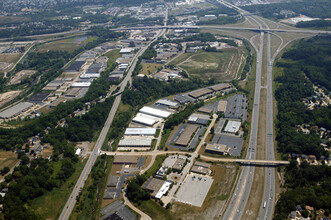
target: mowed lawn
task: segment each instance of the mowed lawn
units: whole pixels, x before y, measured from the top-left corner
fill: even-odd
[[[205,79],[211,79],[211,78],[223,80],[231,80],[236,74],[241,64],[240,59],[241,55],[236,51],[230,50],[232,51],[214,52],[206,52],[190,53],[186,53],[180,56],[169,64],[173,64],[183,69],[191,76],[200,78]]]
[[[49,192],[46,192],[43,196],[39,197],[31,202],[31,208],[35,210],[39,215],[43,217],[43,219],[58,219],[59,216],[72,191],[72,190],[76,183],[86,163],[87,159],[76,163],[75,167],[76,169],[72,176],[59,188],[56,188]],[[61,161],[58,161],[53,168],[55,172],[60,170],[61,166]]]
[[[179,66],[185,69],[191,74],[200,74],[206,72],[212,73],[219,72],[224,72],[225,70],[225,64],[229,62],[230,54],[226,53],[216,53],[210,52],[206,53],[202,52],[204,53],[193,54],[190,58],[179,64]]]

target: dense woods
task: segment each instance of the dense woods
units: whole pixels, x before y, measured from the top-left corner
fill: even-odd
[[[171,95],[196,89],[201,88],[208,84],[198,79],[194,79],[189,81],[170,81],[170,83],[163,82],[159,80],[155,79],[150,79],[146,77],[143,78],[135,79],[132,84],[133,90],[125,90],[123,93],[122,100],[125,104],[129,104],[132,106],[141,106],[158,98],[165,97]]]
[[[277,131],[278,151],[283,154],[293,153],[311,155],[315,155],[318,159],[322,156],[328,156],[328,152],[326,152],[320,144],[321,140],[320,136],[313,129],[309,135],[296,130],[296,125],[306,124],[312,126],[324,127],[327,131],[331,129],[331,107],[324,107],[318,106],[311,110],[306,107],[302,101],[303,98],[311,97],[315,94],[311,82],[325,86],[325,92],[330,89],[329,79],[330,75],[330,37],[316,37],[306,40],[302,40],[291,48],[290,50],[284,53],[281,60],[276,65],[282,68],[283,75],[276,78],[278,86],[275,93],[277,101],[278,112],[277,119]],[[305,208],[306,205],[313,207],[316,210],[322,209],[326,210],[325,215],[329,215],[331,204],[331,167],[323,165],[309,165],[305,160],[299,167],[296,160],[292,160],[290,164],[285,169],[285,185],[286,191],[282,193],[275,209],[274,220],[286,219],[289,213],[296,210],[296,205],[300,205],[304,210],[301,212],[303,216],[315,215],[316,212],[309,213]]]
[[[330,27],[331,25],[331,21],[329,20],[311,20],[313,21],[299,22],[296,24],[297,29],[298,28],[320,28],[324,29]]]
[[[277,220],[287,219],[288,214],[292,211],[296,211],[296,205],[300,205],[304,210],[306,205],[313,207],[315,210],[322,209],[326,210],[326,213],[330,213],[331,201],[331,167],[325,165],[315,166],[310,166],[305,162],[298,166],[297,167],[297,163],[294,159],[285,169],[285,186],[287,189],[287,191],[282,193],[279,200],[276,205],[275,210],[274,219]]]
[[[275,93],[278,108],[277,123],[277,132],[278,150],[282,153],[299,153],[316,155],[318,157],[327,154],[320,145],[321,141],[319,137],[316,133],[304,134],[296,130],[295,125],[308,124],[311,126],[317,126],[326,128],[327,130],[331,129],[331,107],[322,107],[311,110],[307,109],[302,101],[303,98],[314,96],[312,84],[309,79],[322,85],[329,89],[330,81],[326,81],[330,76],[330,61],[327,60],[330,55],[330,50],[326,52],[330,45],[325,45],[330,37],[316,37],[311,39],[300,41],[294,48],[283,54],[283,60],[277,63],[277,67],[282,67],[284,74],[275,80],[280,84]]]
[[[259,4],[246,6],[242,7],[244,9],[250,11],[248,12],[256,13],[256,12],[264,17],[268,18],[281,19],[288,17],[294,17],[303,14],[310,17],[319,18],[327,18],[331,17],[331,6],[328,0],[313,0],[315,1],[307,0],[301,1],[295,1],[279,3],[267,4]]]

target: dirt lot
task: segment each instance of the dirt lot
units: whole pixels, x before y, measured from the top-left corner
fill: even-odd
[[[212,165],[210,170],[213,170],[213,176],[214,180],[213,184],[210,189],[204,203],[201,208],[193,207],[195,206],[185,205],[181,203],[174,203],[172,206],[170,211],[172,215],[180,219],[186,220],[197,219],[204,219],[208,220],[213,219],[219,219],[219,217],[222,213],[232,187],[236,176],[236,166],[232,165],[218,164],[220,165]]]
[[[38,71],[32,70],[22,70],[15,74],[13,78],[12,78],[8,84],[11,85],[17,84],[21,82],[24,78],[27,78],[31,76]]]
[[[44,158],[50,157],[53,153],[53,147],[52,146],[46,147],[48,148],[44,147],[44,148],[40,154],[41,157]]]
[[[17,91],[11,91],[4,93],[0,94],[0,107],[1,107],[5,104],[13,99],[21,93],[21,91],[19,90],[15,90]]]

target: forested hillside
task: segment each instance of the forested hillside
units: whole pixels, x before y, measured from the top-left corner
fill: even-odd
[[[331,72],[330,49],[330,37],[323,37],[319,36],[306,40],[302,40],[295,45],[287,52],[283,54],[282,58],[277,64],[283,74],[276,78],[277,88],[275,94],[278,110],[276,127],[277,131],[278,150],[285,158],[290,153],[314,155],[319,159],[328,156],[328,152],[320,145],[323,139],[318,131],[322,126],[327,130],[331,130],[331,107],[316,105],[313,109],[309,109],[302,100],[315,95],[313,87],[313,83],[325,86],[324,91],[328,95],[327,88],[330,92],[330,78]],[[310,165],[305,161],[298,165],[297,160],[292,160],[290,164],[284,169],[285,173],[284,177],[285,181],[283,187],[287,190],[281,194],[275,209],[274,218],[275,220],[287,219],[291,211],[297,210],[297,205],[302,206],[301,216],[306,217],[310,216],[313,219],[317,219],[317,210],[325,210],[324,217],[329,215],[331,204],[331,167],[324,165]],[[310,129],[310,133],[306,134],[299,130],[296,126],[304,124],[315,129]],[[323,142],[330,148],[330,143],[326,137]],[[315,211],[308,211],[305,207],[308,206],[313,207]]]
[[[330,37],[316,37],[311,39],[301,41],[287,52],[283,54],[281,61],[277,63],[277,66],[282,68],[284,74],[275,80],[279,85],[275,93],[278,108],[277,123],[277,131],[278,151],[284,154],[291,153],[295,153],[320,156],[327,154],[320,145],[321,139],[316,133],[304,134],[296,131],[296,125],[307,124],[311,126],[316,126],[323,127],[330,131],[331,127],[331,107],[322,107],[309,110],[302,101],[303,98],[310,97],[314,95],[311,81],[316,82],[330,89],[331,62],[328,56],[330,56],[330,45],[327,45],[327,41],[331,39]]]

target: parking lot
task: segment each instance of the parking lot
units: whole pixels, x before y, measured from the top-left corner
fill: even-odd
[[[242,148],[243,143],[243,139],[239,137],[235,136],[225,135],[221,135],[221,137],[219,143],[219,144],[223,144],[230,148],[229,153],[229,155],[236,156],[240,156]]]
[[[194,174],[188,174],[186,178],[175,197],[176,201],[187,204],[199,207],[201,207],[204,201],[213,182],[213,180],[211,177],[202,175]]]

